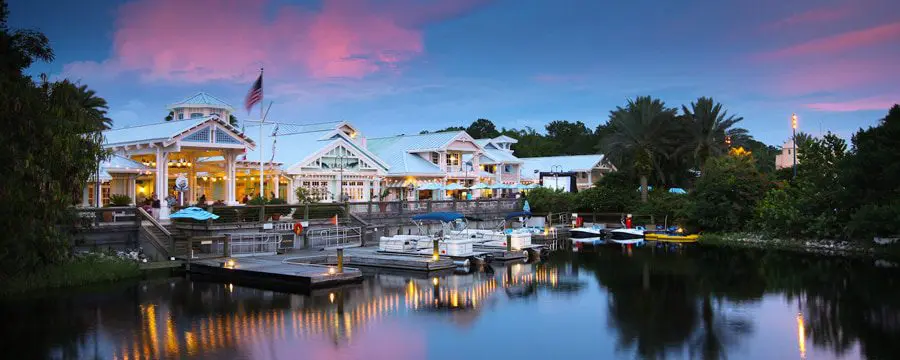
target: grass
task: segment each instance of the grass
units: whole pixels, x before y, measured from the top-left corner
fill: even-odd
[[[111,282],[140,276],[141,272],[137,263],[112,256],[91,253],[79,256],[64,264],[52,265],[18,276],[7,279],[6,283],[0,290],[0,297],[4,297],[23,294],[43,290],[81,286],[99,283]]]
[[[794,251],[840,255],[900,258],[900,245],[872,245],[866,246],[857,242],[823,241],[769,238],[756,233],[712,233],[702,235],[701,243],[706,246],[730,247],[735,248],[755,248]]]

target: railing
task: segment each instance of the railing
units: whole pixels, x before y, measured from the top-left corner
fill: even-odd
[[[280,242],[280,235],[276,233],[236,233],[234,234],[227,234],[229,240],[227,245],[229,249],[230,256],[238,257],[243,256],[271,255],[276,253]]]
[[[141,222],[140,217],[136,214],[137,208],[133,207],[106,207],[104,208],[74,208],[76,219],[74,226],[78,229],[86,229],[110,226],[120,226],[125,225],[140,226]]]
[[[310,232],[309,236],[312,246],[321,246],[327,249],[331,249],[340,247],[359,246],[361,245],[362,230],[360,227],[337,227],[333,228],[327,228],[314,230]]]
[[[141,225],[143,220],[148,221],[153,228],[163,235],[166,239],[159,239],[155,233],[141,227],[142,233],[147,237],[157,250],[166,257],[168,257],[170,253],[174,251],[174,239],[171,233],[152,216],[142,208],[135,208],[138,216],[138,221]]]

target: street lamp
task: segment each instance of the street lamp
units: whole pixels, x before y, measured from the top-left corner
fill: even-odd
[[[796,131],[798,124],[797,118],[796,114],[792,114],[791,119],[792,132],[793,154],[793,177],[796,178],[797,174],[797,162],[796,155],[798,146],[796,142]]]

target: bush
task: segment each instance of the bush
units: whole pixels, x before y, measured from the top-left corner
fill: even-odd
[[[752,218],[757,204],[764,196],[768,181],[758,170],[751,154],[733,150],[729,155],[708,159],[705,165],[693,191],[687,196],[690,203],[686,212],[689,225],[708,231],[737,231],[743,229]]]
[[[653,215],[658,223],[662,223],[667,216],[668,218],[668,223],[680,223],[686,220],[689,206],[688,196],[684,194],[674,194],[665,189],[654,189],[648,195],[648,203],[635,202],[635,206],[631,212],[642,215]]]
[[[536,188],[529,191],[527,195],[527,199],[532,210],[532,212],[549,213],[568,212],[575,208],[574,206],[576,197],[573,193],[569,193],[558,190],[543,188]]]
[[[129,206],[132,204],[132,200],[129,196],[121,194],[114,194],[110,196],[110,206]]]
[[[0,289],[0,295],[12,295],[37,290],[81,286],[95,283],[110,282],[140,276],[139,265],[133,261],[99,253],[90,253],[73,257],[63,263],[45,266],[9,279],[5,283]]]
[[[581,192],[576,195],[576,206],[579,211],[584,211],[597,213],[608,212],[623,212],[630,211],[639,202],[640,196],[640,192],[635,190],[637,186],[631,178],[627,174],[621,173],[611,173],[606,175],[598,182],[594,188],[588,189]]]
[[[900,235],[900,203],[882,205],[876,204],[868,204],[863,206],[854,213],[851,218],[846,227],[847,235],[856,238],[864,239],[868,240],[874,237],[895,237]]]

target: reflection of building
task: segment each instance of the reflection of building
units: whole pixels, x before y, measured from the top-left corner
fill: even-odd
[[[794,161],[795,151],[796,151],[793,140],[789,140],[784,143],[782,148],[782,152],[776,155],[775,161],[775,165],[776,169],[789,168],[793,167]],[[799,164],[799,158],[798,161]]]
[[[415,279],[391,275],[378,275],[362,285],[311,296],[301,296],[213,283],[199,284],[185,282],[178,286],[190,287],[190,296],[160,296],[145,300],[146,305],[141,305],[137,324],[115,323],[114,319],[104,320],[98,327],[118,335],[112,349],[114,359],[172,358],[207,355],[220,349],[237,348],[270,339],[279,340],[331,338],[335,343],[346,343],[359,333],[384,318],[396,313],[425,311],[436,313],[449,312],[456,321],[472,321],[484,303],[500,289],[530,284],[552,287],[558,286],[558,269],[543,267],[534,270],[529,264],[517,264],[492,276],[478,273],[440,278]],[[200,303],[166,303],[173,298],[189,298]]]

